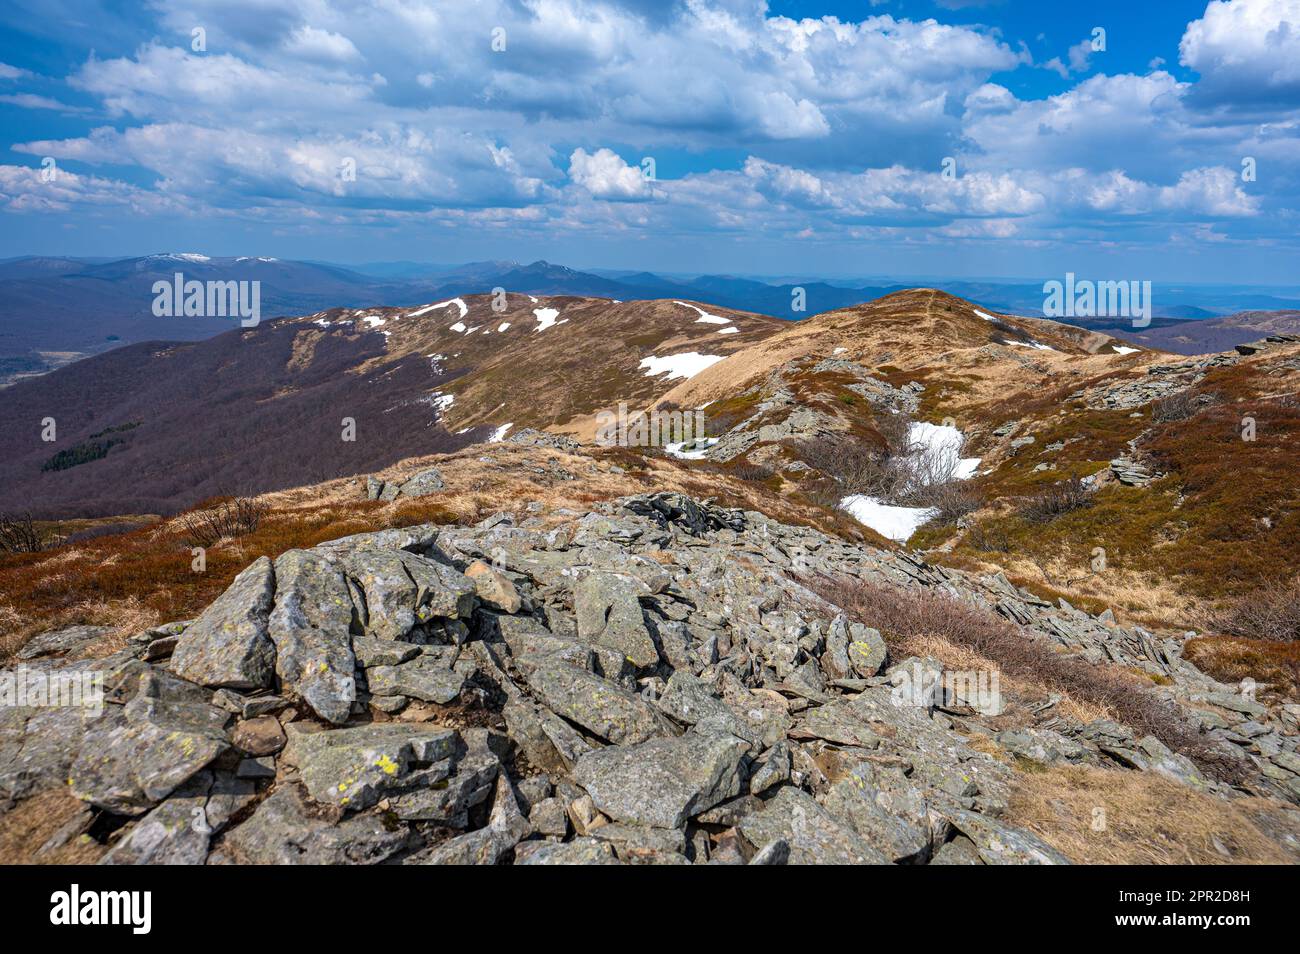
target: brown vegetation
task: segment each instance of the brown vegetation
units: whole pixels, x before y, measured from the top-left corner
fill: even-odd
[[[1297,861],[1261,829],[1260,814],[1281,809],[1266,800],[1251,798],[1228,800],[1196,791],[1153,773],[1080,766],[1056,766],[1018,774],[1005,821],[1034,832],[1078,864],[1293,864]]]
[[[1203,770],[1227,781],[1237,781],[1241,767],[1193,729],[1169,704],[1123,671],[1057,652],[1047,641],[1033,636],[992,612],[944,594],[916,591],[900,594],[896,589],[849,579],[821,579],[808,582],[812,589],[865,624],[874,627],[903,654],[914,654],[913,640],[936,635],[994,661],[1008,676],[1039,686],[1045,692],[1061,692],[1079,701],[1107,709],[1140,734],[1151,734],[1173,750],[1189,757]]]

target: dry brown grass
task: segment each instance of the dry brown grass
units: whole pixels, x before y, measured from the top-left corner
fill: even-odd
[[[907,654],[922,657],[932,657],[941,662],[946,668],[961,671],[996,671],[1000,668],[996,662],[968,647],[937,634],[922,634],[905,640],[905,645],[899,647]],[[1113,720],[1118,715],[1111,707],[1087,700],[1082,700],[1062,692],[1054,711],[1065,717],[1084,723],[1104,718]],[[1001,691],[1012,699],[1034,701],[1042,699],[1045,695],[1042,687],[1031,681],[1015,676],[1003,676],[999,682]]]
[[[1256,825],[1256,813],[1283,810],[1281,806],[1256,798],[1224,799],[1198,792],[1153,773],[1082,766],[1061,766],[1017,775],[1005,821],[1034,832],[1078,864],[1288,864],[1296,861]],[[1104,830],[1093,831],[1098,809],[1104,812]]]
[[[1035,637],[996,614],[947,595],[916,590],[904,591],[851,579],[818,579],[805,581],[815,592],[867,625],[877,628],[885,639],[904,653],[911,653],[908,642],[922,636],[939,636],[991,660],[1003,677],[1039,686],[1043,692],[1059,692],[1085,704],[1112,711],[1139,735],[1152,734],[1171,749],[1190,758],[1203,771],[1226,782],[1241,782],[1242,766],[1195,730],[1176,708],[1122,669],[1089,663],[1081,657],[1061,654],[1047,640]]]
[[[1184,648],[1184,656],[1201,670],[1219,681],[1232,684],[1247,678],[1254,679],[1261,690],[1292,698],[1300,697],[1300,641],[1283,642],[1226,637],[1208,636],[1188,640]]]
[[[79,827],[77,818],[84,817],[86,805],[72,797],[64,787],[45,791],[23,801],[7,812],[0,814],[0,864],[95,864],[107,849],[88,836],[73,833],[63,845],[53,848],[40,856],[36,852],[65,826]]]

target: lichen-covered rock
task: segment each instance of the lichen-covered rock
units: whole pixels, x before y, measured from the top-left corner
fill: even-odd
[[[567,666],[550,664],[537,667],[527,676],[528,682],[543,704],[558,714],[605,740],[617,744],[636,744],[657,735],[669,734],[669,728],[664,719],[641,698],[592,673]]]
[[[220,856],[214,855],[210,861],[262,865],[298,865],[379,864],[410,848],[417,840],[405,826],[392,826],[382,817],[372,813],[358,814],[335,821],[313,813],[296,786],[287,785],[276,789],[249,818],[224,836]]]
[[[789,844],[789,864],[885,864],[890,860],[880,851],[865,841],[845,822],[839,820],[803,791],[785,786],[759,811],[746,815],[737,826],[740,832],[756,851],[780,839]]]
[[[733,735],[689,733],[677,738],[656,738],[637,745],[614,746],[583,755],[574,770],[574,779],[585,789],[599,810],[617,821],[668,828],[680,828],[688,818],[740,793],[743,782],[742,761],[751,746]]]
[[[300,699],[320,717],[339,725],[348,719],[355,696],[355,660],[351,647],[352,602],[344,575],[338,565],[314,551],[290,550],[275,560],[276,596],[268,622],[268,633],[277,650],[276,670],[284,690]]]
[[[267,557],[260,557],[238,575],[225,592],[211,604],[180,634],[171,658],[170,668],[181,677],[201,685],[246,690],[269,688],[274,680],[276,651],[268,633],[268,618],[274,601],[275,579],[273,564]]]
[[[152,807],[226,751],[230,745],[225,729],[231,715],[207,701],[209,694],[168,674],[147,670],[138,676],[138,688],[130,700],[94,721],[86,733],[68,779],[74,796],[119,814],[136,815]]]
[[[291,724],[283,760],[297,768],[303,785],[315,801],[353,812],[371,806],[385,794],[445,779],[451,771],[449,760],[462,749],[458,734],[453,730],[398,723],[386,723],[334,730],[310,731]]]
[[[579,639],[617,650],[636,668],[643,669],[658,664],[658,651],[645,623],[635,582],[618,574],[595,573],[585,578],[574,587],[574,608]]]
[[[426,496],[446,488],[445,480],[439,471],[435,468],[428,468],[421,471],[400,485],[399,491],[402,496],[417,497]]]
[[[987,864],[1028,864],[1055,865],[1070,864],[1069,859],[1034,835],[1029,832],[1007,826],[990,817],[975,812],[952,808],[944,808],[943,813],[951,823],[974,843],[982,860]]]

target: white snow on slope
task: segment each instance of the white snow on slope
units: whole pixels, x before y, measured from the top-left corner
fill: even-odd
[[[668,455],[687,460],[697,460],[704,459],[708,449],[718,442],[721,438],[702,438],[693,442],[682,442],[665,444],[663,448]],[[682,449],[692,443],[692,449],[688,451]]]
[[[864,495],[851,495],[842,500],[840,506],[858,521],[890,540],[902,542],[910,538],[919,527],[939,513],[936,508],[920,508],[890,505],[882,503],[876,498]]]
[[[731,319],[725,318],[708,313],[694,305],[684,302],[674,300],[674,303],[691,309],[700,315],[696,323],[724,324],[729,324]]]
[[[1011,341],[1007,343],[1012,346],[1025,347],[1041,350],[1055,351],[1055,349],[1045,344],[1038,342],[1033,342]]]
[[[661,357],[653,356],[641,360],[639,366],[648,369],[645,376],[656,376],[665,373],[669,373],[669,380],[680,377],[690,378],[726,357],[721,355],[705,355],[695,351]]]
[[[507,423],[495,429],[487,441],[493,443],[502,441],[509,430],[513,427],[513,423]]]
[[[379,327],[386,323],[385,319],[376,315],[364,315],[358,319],[365,322],[372,328]]]
[[[463,319],[468,314],[468,308],[464,301],[460,298],[455,298],[446,301],[430,305],[412,312],[407,313],[407,317],[417,317],[435,309],[447,307],[454,304],[459,308],[459,317]]]
[[[497,331],[499,333],[506,331],[510,327],[511,323],[509,322],[503,322],[498,326]]]
[[[931,458],[935,463],[936,477],[941,480],[951,479],[964,480],[973,476],[980,462],[981,458],[960,458],[960,452],[966,439],[958,428],[948,425],[937,425],[926,422],[913,422],[909,429],[909,441],[914,450],[909,456],[915,459],[922,456]]]
[[[960,458],[960,452],[966,438],[956,427],[915,421],[909,428],[910,451],[907,458],[916,479],[929,483],[968,479],[975,474],[981,458]],[[886,503],[875,497],[861,494],[846,496],[839,505],[857,520],[887,538],[900,542],[906,541],[922,525],[938,514],[936,508],[900,506]]]
[[[719,330],[718,334],[729,334],[738,333],[739,329],[735,326],[731,326]]]
[[[1113,346],[1115,353],[1122,355],[1125,355],[1138,352],[1140,349],[1132,347],[1117,345]]]
[[[540,308],[534,310],[534,314],[539,322],[538,327],[534,329],[534,332],[541,332],[556,324],[559,313],[559,310],[554,308]]]
[[[454,395],[438,393],[433,393],[429,399],[430,403],[441,413],[452,406],[454,402]]]
[[[449,331],[450,330],[457,332],[466,332],[467,330],[466,326],[462,322],[458,322],[449,327]]]
[[[975,315],[987,321],[993,322],[999,320],[994,316],[982,311],[978,309],[974,309]]]

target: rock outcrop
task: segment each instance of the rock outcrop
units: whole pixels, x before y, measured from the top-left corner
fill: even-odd
[[[975,576],[669,492],[628,497],[543,528],[492,518],[475,527],[426,526],[364,534],[255,561],[194,621],[145,633],[105,659],[76,658],[84,639],[46,639],[66,655],[43,654],[26,665],[43,678],[92,678],[103,689],[99,709],[41,706],[0,709],[0,812],[58,786],[119,821],[104,860],[111,863],[644,863],[1059,864],[1068,860],[1050,844],[1003,821],[1015,760],[1154,772],[1201,792],[1230,798],[1235,792],[1156,740],[1108,719],[1081,724],[1056,711],[1053,698],[1022,708],[1015,726],[950,687],[937,660],[895,659],[881,633],[810,591],[801,580],[820,575],[889,586],[904,598],[938,591],[994,611],[1067,654],[1160,676],[1158,692],[1242,765],[1251,791],[1300,803],[1297,707],[1269,707],[1209,678],[1181,657],[1180,643],[1036,598],[998,575]],[[938,692],[900,691],[928,680]]]

